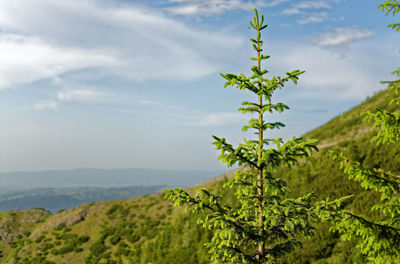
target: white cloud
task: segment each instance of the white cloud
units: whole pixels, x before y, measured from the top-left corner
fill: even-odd
[[[328,12],[324,11],[316,12],[318,10],[328,10],[332,8],[331,4],[325,0],[317,0],[313,1],[304,1],[297,4],[292,5],[292,7],[283,10],[281,14],[290,16],[297,15],[301,17],[297,22],[302,25],[313,23],[319,23],[323,22],[328,19],[329,15]],[[334,3],[338,4],[338,1],[334,1]]]
[[[266,7],[271,7],[276,6],[282,3],[289,1],[290,0],[270,0],[272,1],[264,2],[265,3],[260,2],[260,5]]]
[[[279,43],[276,48],[276,52],[282,55],[278,61],[272,62],[279,72],[285,72],[291,69],[299,69],[307,71],[300,78],[298,87],[294,88],[290,96],[295,96],[297,101],[301,98],[318,98],[321,100],[335,101],[352,100],[361,100],[383,87],[378,83],[383,77],[375,70],[385,64],[385,60],[375,60],[371,64],[371,56],[379,59],[379,54],[374,43],[360,43],[357,48],[349,52],[345,58],[338,56],[326,49],[321,49],[317,46],[303,45],[290,46]],[[370,54],[370,57],[366,57],[365,54]]]
[[[202,117],[200,120],[196,125],[201,126],[221,126],[235,124],[240,124],[247,120],[245,116],[244,115],[240,113],[222,112],[216,112],[218,113],[214,113],[206,114],[208,115]]]
[[[282,14],[287,15],[293,15],[302,14],[306,13],[306,10],[313,9],[330,9],[331,7],[332,6],[325,1],[305,1],[298,4],[296,4],[293,6],[294,7],[288,8],[282,11]]]
[[[31,107],[36,110],[57,110],[61,102],[69,102],[73,101],[84,102],[98,102],[105,99],[110,94],[108,93],[90,90],[67,90],[65,91],[61,91],[57,93],[55,98],[43,101],[37,102]]]
[[[328,13],[326,12],[320,12],[318,13],[313,13],[309,15],[302,18],[303,19],[298,20],[298,23],[304,25],[304,24],[315,23],[320,23],[324,21],[328,18]]]
[[[117,60],[104,54],[100,51],[92,50],[89,51],[77,48],[62,48],[50,45],[36,38],[5,34],[0,34],[0,55],[1,59],[0,70],[0,89],[12,86],[16,84],[36,81],[40,79],[53,77],[68,71],[81,69],[89,67],[110,67],[120,65]]]
[[[45,109],[56,110],[58,107],[58,102],[57,102],[53,100],[47,100],[49,101],[44,101],[38,102],[33,105],[33,109],[38,110],[47,110]]]
[[[289,0],[277,0],[267,1],[257,0],[253,1],[233,0],[169,0],[169,3],[174,6],[165,9],[172,13],[179,15],[201,15],[199,16],[220,14],[227,11],[238,10],[252,10],[256,7],[270,7],[275,6],[287,1]]]
[[[287,15],[292,15],[304,13],[298,8],[294,7],[295,8],[291,8],[285,9],[282,13],[282,14]]]
[[[331,32],[327,32],[313,38],[311,42],[316,45],[322,47],[335,47],[340,46],[347,45],[353,42],[373,35],[373,32],[366,29],[360,29],[353,27],[348,27],[346,28],[337,28]]]
[[[57,99],[60,101],[95,101],[108,95],[108,93],[95,91],[89,90],[71,90],[67,91],[62,91],[57,93]]]
[[[77,1],[54,1],[48,0],[26,1],[16,1],[0,0],[0,28],[5,29],[13,35],[0,31],[0,56],[2,60],[0,68],[0,89],[39,80],[45,78],[55,78],[62,74],[74,72],[86,68],[100,68],[102,76],[117,76],[136,81],[153,80],[189,80],[218,72],[230,56],[242,47],[243,38],[219,32],[206,32],[189,27],[166,16],[156,10],[150,10],[127,4],[119,5],[115,2],[87,0]]]
[[[305,2],[301,2],[298,6],[299,9],[316,9],[327,8],[327,9],[331,8],[331,5],[324,1],[307,1]]]

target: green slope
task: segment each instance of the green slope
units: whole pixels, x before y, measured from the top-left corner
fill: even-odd
[[[210,236],[209,231],[204,230],[196,224],[196,218],[190,214],[185,214],[183,208],[174,208],[170,202],[162,200],[162,194],[158,194],[134,199],[108,202],[100,202],[83,205],[74,209],[51,215],[41,210],[34,210],[0,213],[0,243],[2,254],[0,263],[157,263],[209,263],[206,250],[203,245]],[[321,198],[335,198],[355,193],[354,197],[346,206],[354,211],[372,215],[367,209],[378,200],[374,193],[362,190],[359,185],[347,179],[329,153],[330,149],[342,151],[352,158],[358,160],[368,167],[378,166],[384,168],[389,168],[393,171],[400,171],[400,146],[377,146],[369,142],[370,134],[367,125],[361,123],[360,112],[374,109],[378,107],[385,108],[392,96],[386,90],[368,99],[362,104],[341,115],[322,126],[306,134],[305,137],[319,138],[321,148],[319,153],[291,168],[281,168],[276,172],[288,181],[293,197],[312,190]],[[304,241],[303,247],[298,249],[285,259],[281,263],[363,263],[362,257],[356,255],[352,242],[341,241],[337,235],[329,232],[329,225],[316,223],[316,234],[312,239]],[[231,175],[227,175],[204,185],[225,197],[226,202],[232,201],[232,193],[222,187],[224,182],[230,179]]]

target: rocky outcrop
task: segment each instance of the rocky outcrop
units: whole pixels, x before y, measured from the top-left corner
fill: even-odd
[[[11,241],[12,241],[19,236],[23,234],[31,229],[33,224],[37,223],[45,219],[50,214],[46,211],[41,209],[32,209],[30,210],[24,210],[4,213],[0,214],[0,243],[6,244]]]

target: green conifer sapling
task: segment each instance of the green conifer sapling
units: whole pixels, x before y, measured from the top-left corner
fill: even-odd
[[[293,138],[285,142],[280,138],[265,138],[265,133],[270,130],[282,128],[284,124],[280,122],[267,122],[266,114],[276,112],[280,113],[290,108],[282,102],[274,103],[272,98],[275,91],[284,87],[287,82],[291,81],[296,84],[299,77],[304,71],[297,70],[286,73],[285,77],[274,76],[270,79],[266,78],[267,70],[262,68],[262,62],[270,57],[262,54],[263,43],[260,32],[268,26],[264,24],[264,15],[259,16],[255,9],[255,15],[249,25],[257,32],[255,38],[250,40],[257,55],[250,60],[255,61],[255,65],[251,67],[252,75],[247,77],[243,74],[220,74],[226,81],[225,86],[232,86],[241,90],[245,90],[255,95],[256,101],[252,102],[244,101],[239,109],[242,113],[257,114],[243,128],[244,132],[250,129],[255,131],[256,139],[246,139],[236,147],[228,143],[225,138],[221,138],[214,136],[216,149],[220,151],[219,159],[229,167],[236,165],[242,166],[246,169],[236,171],[235,177],[226,183],[224,187],[233,188],[237,201],[237,206],[230,206],[218,196],[204,189],[199,189],[196,196],[192,197],[185,191],[181,189],[167,190],[165,196],[173,200],[176,206],[187,205],[194,213],[202,213],[203,217],[198,217],[198,223],[213,231],[212,240],[205,245],[209,248],[211,259],[215,263],[274,263],[286,253],[292,251],[294,247],[300,244],[299,237],[312,235],[313,229],[309,221],[309,216],[320,211],[329,203],[319,203],[318,208],[312,207],[311,202],[314,194],[310,193],[295,199],[288,199],[284,197],[288,190],[287,184],[280,175],[275,174],[277,167],[283,165],[292,165],[296,163],[297,158],[309,156],[316,149],[317,140],[311,140],[305,141],[301,138]]]

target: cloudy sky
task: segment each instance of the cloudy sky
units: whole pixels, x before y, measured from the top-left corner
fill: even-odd
[[[266,117],[286,123],[287,127],[278,133],[283,137],[299,136],[363,101],[366,97],[384,88],[378,81],[392,79],[390,72],[398,66],[399,35],[385,27],[398,20],[390,16],[386,17],[376,6],[381,1],[363,0],[159,0],[150,1],[128,0],[82,0],[78,1],[56,0],[0,0],[0,171],[63,169],[87,167],[104,168],[222,169],[223,165],[216,160],[217,154],[212,145],[211,135],[223,136],[233,143],[238,142],[245,136],[240,128],[248,117],[236,112],[242,100],[251,100],[249,94],[230,88],[223,89],[223,81],[218,73],[249,73],[252,51],[248,39],[255,35],[248,25],[255,6],[264,14],[269,27],[264,31],[265,53],[272,57],[264,64],[274,76],[296,69],[307,70],[296,86],[290,85],[277,94],[277,99],[291,106],[291,110],[278,116]]]

